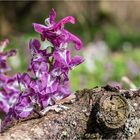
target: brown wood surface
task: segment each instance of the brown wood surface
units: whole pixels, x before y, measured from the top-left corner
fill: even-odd
[[[63,101],[63,105],[68,108],[57,112],[55,111],[51,111],[47,112],[47,114],[40,118],[34,117],[34,118],[17,122],[2,133],[1,132],[0,140],[37,140],[64,139],[68,140],[79,139],[128,139],[139,139],[139,134],[138,134],[140,123],[140,96],[139,98],[140,90],[133,91],[127,90],[123,90],[116,87],[109,86],[111,85],[100,88],[86,89],[79,91],[75,93],[76,96],[75,101],[71,102]],[[99,114],[98,105],[99,100],[102,96],[106,96],[110,94],[117,94],[124,97],[129,105],[130,110],[126,120],[123,125],[118,125],[118,128],[114,127],[114,128],[107,128],[104,123],[97,122],[97,114]],[[135,138],[134,136],[137,134]]]

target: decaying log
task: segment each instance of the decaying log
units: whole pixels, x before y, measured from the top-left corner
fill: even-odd
[[[34,118],[18,122],[13,126],[9,128],[2,133],[1,132],[0,140],[45,140],[56,139],[54,140],[61,139],[71,140],[82,139],[120,139],[118,140],[125,139],[133,139],[136,134],[139,130],[140,126],[140,90],[134,90],[136,91],[128,90],[123,90],[118,87],[114,87],[109,85],[101,88],[86,89],[78,91],[76,93],[75,101],[71,102],[64,102],[62,110],[54,111],[48,111],[47,114],[40,118],[34,115]],[[61,105],[57,106],[61,108]]]

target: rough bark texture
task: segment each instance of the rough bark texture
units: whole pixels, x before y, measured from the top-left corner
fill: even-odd
[[[102,88],[86,89],[76,92],[76,97],[74,103],[63,103],[64,107],[65,106],[69,108],[57,112],[53,111],[49,111],[46,115],[40,118],[36,118],[34,115],[34,118],[18,122],[13,126],[9,128],[2,133],[1,132],[0,140],[35,140],[64,139],[68,140],[79,139],[120,139],[132,139],[138,133],[140,125],[140,112],[139,108],[140,104],[140,90],[132,91],[122,90],[117,87],[113,87],[108,85],[108,86]],[[115,117],[114,114],[118,114]]]

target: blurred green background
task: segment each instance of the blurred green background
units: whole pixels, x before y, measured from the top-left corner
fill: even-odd
[[[0,39],[2,40],[6,38],[10,40],[9,48],[15,48],[19,51],[16,57],[10,58],[9,62],[13,69],[12,74],[18,71],[22,72],[26,71],[28,63],[30,62],[30,54],[28,48],[28,43],[31,38],[38,37],[39,39],[39,34],[35,33],[32,27],[32,23],[35,22],[44,24],[44,20],[48,17],[49,11],[53,8],[57,11],[57,16],[56,21],[68,15],[74,16],[76,20],[76,24],[74,25],[67,24],[65,28],[79,37],[83,40],[84,48],[79,52],[85,58],[85,62],[81,65],[75,68],[70,74],[70,86],[73,91],[84,88],[91,88],[91,87],[104,85],[108,83],[112,83],[117,82],[125,88],[134,88],[140,86],[140,13],[139,15],[140,1],[106,1],[102,0],[94,1],[39,1],[28,1],[14,2],[10,1],[6,2],[0,2]]]

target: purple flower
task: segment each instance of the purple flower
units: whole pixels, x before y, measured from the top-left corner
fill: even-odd
[[[32,39],[34,40],[30,40],[29,45],[30,50],[33,58],[31,58],[39,61],[41,59],[42,61],[42,57],[44,61],[45,60],[49,58],[45,56],[48,56],[46,54],[46,50],[41,50],[41,46],[39,41],[36,39]]]
[[[2,124],[3,128],[4,127],[9,124],[12,120],[14,118],[18,120],[22,118],[26,118],[27,117],[32,113],[33,109],[33,105],[29,95],[26,94],[26,96],[23,95],[18,97],[14,105],[10,108],[9,109],[9,110],[6,115],[6,116],[3,121]]]
[[[60,51],[58,51],[58,50],[53,53],[54,60],[55,62],[55,66],[60,67],[62,72],[65,71],[67,71],[73,68],[73,67],[78,65],[84,61],[82,57],[78,56],[74,56],[71,60],[70,55],[70,51],[65,49],[66,50]]]
[[[25,96],[20,96],[18,100],[18,101],[14,107],[14,110],[15,116],[17,119],[21,118],[25,118],[29,116],[33,110],[33,105],[29,94],[27,97],[27,95]]]
[[[64,98],[70,95],[71,92],[69,88],[69,84],[68,81],[64,81],[60,83],[56,92],[54,93],[53,98],[55,100],[59,100]]]
[[[82,45],[82,44],[81,40],[63,28],[64,25],[69,22],[70,23],[74,24],[75,23],[75,19],[71,16],[68,16],[60,20],[59,22],[55,23],[55,21],[56,13],[53,8],[52,11],[50,13],[49,18],[48,18],[45,20],[46,26],[40,24],[34,23],[33,22],[33,26],[36,32],[38,32],[40,34],[43,41],[46,39],[52,43],[55,47],[60,47],[64,45],[66,43],[73,42],[75,46],[75,47],[77,50],[81,49]]]
[[[42,108],[44,108],[48,106],[49,105],[53,105],[55,103],[52,97],[54,95],[51,93],[47,94],[41,95],[39,97],[39,103]],[[44,90],[44,92],[45,92],[45,91]]]
[[[6,113],[8,113],[10,108],[13,107],[17,100],[19,95],[18,82],[16,76],[16,75],[12,77],[8,77],[0,75],[0,84],[1,82],[0,87],[0,109],[1,109]]]
[[[14,118],[18,119],[28,117],[34,110],[34,105],[37,104],[42,110],[49,105],[53,105],[56,101],[64,98],[70,95],[69,82],[69,71],[75,67],[83,62],[83,58],[77,55],[71,58],[70,51],[67,47],[69,42],[73,42],[77,50],[81,49],[82,45],[81,41],[75,36],[63,28],[64,24],[69,22],[73,24],[75,23],[74,17],[70,16],[66,17],[55,24],[55,20],[56,14],[53,8],[49,16],[45,21],[47,26],[42,25],[34,23],[33,25],[36,32],[40,34],[43,41],[46,39],[54,46],[47,46],[46,49],[41,49],[41,44],[38,39],[34,39],[30,40],[29,45],[32,57],[28,70],[29,73],[26,72],[22,74],[19,73],[11,77],[7,77],[6,73],[9,68],[6,61],[8,57],[15,55],[15,49],[8,52],[3,52],[3,48],[4,49],[9,41],[0,42],[0,101],[0,109],[7,114],[3,122],[3,126],[7,124]]]
[[[24,74],[19,74],[17,75],[18,83],[21,93],[22,92],[29,89],[31,81],[31,77],[26,73],[22,73]]]
[[[3,52],[5,48],[9,42],[8,40],[3,40],[5,41],[0,42],[0,73],[4,73],[10,70],[10,69],[7,65],[7,61],[6,63],[7,58],[16,54],[16,51],[15,50],[11,50],[7,52]]]
[[[48,55],[46,50],[41,50],[40,47],[40,42],[36,39],[32,40],[31,40],[29,44],[30,50],[31,50],[32,58],[31,62],[28,69],[29,71],[33,71],[37,78],[38,77],[42,75],[40,74],[44,74],[42,73],[48,71],[48,67],[47,62],[49,63],[49,59],[50,55],[49,53]]]

